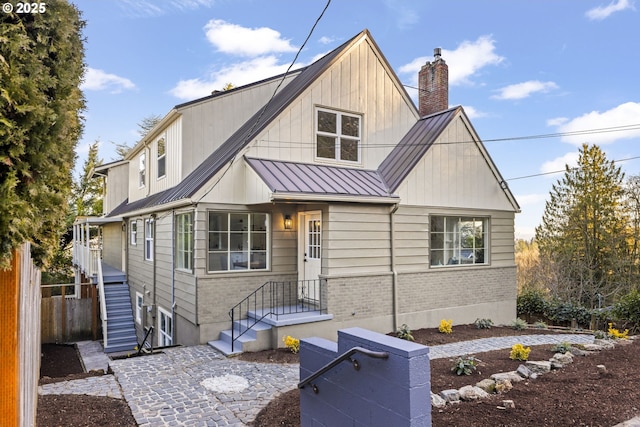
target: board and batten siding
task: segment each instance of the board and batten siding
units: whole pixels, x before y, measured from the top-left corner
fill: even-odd
[[[402,88],[397,85],[386,63],[377,55],[367,37],[354,46],[308,88],[264,131],[260,134],[247,151],[247,156],[310,163],[337,163],[327,159],[315,159],[315,145],[316,107],[331,109],[362,115],[361,160],[358,164],[349,163],[348,166],[376,169],[393,148],[389,141],[399,141],[414,124],[418,117],[414,107]]]
[[[128,197],[129,177],[129,163],[125,163],[112,167],[109,170],[106,179],[106,189],[103,202],[103,209],[104,213],[109,213],[123,202]]]
[[[270,99],[281,80],[277,79],[229,91],[229,95],[222,92],[211,98],[181,106],[179,110],[183,119],[183,137],[182,172],[184,177],[194,170],[197,166],[223,143]],[[284,80],[283,87],[299,74],[294,72]]]
[[[501,210],[514,212],[517,210],[511,202],[500,185],[499,179],[479,143],[474,142],[474,137],[469,124],[459,115],[447,128],[399,186],[395,193],[401,197],[401,204],[416,206],[442,206],[458,208]]]
[[[141,148],[129,162],[129,178],[128,182],[129,198],[129,203],[159,192],[177,185],[183,177],[182,164],[183,149],[182,136],[183,121],[181,117],[177,116],[147,144]],[[164,137],[166,154],[165,161],[165,167],[166,175],[158,179],[158,166],[157,155],[158,141]],[[139,170],[140,158],[144,152],[146,159],[146,182],[144,186],[139,186]]]
[[[355,204],[332,204],[328,206],[326,215],[323,214],[322,257],[323,255],[322,274],[330,276],[338,276],[347,274],[381,273],[390,271],[390,237],[389,206],[361,205]]]

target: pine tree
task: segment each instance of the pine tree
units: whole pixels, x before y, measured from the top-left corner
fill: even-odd
[[[47,1],[45,13],[30,14],[0,13],[0,201],[0,268],[8,267],[13,249],[25,241],[32,242],[32,255],[38,266],[46,265],[58,243],[68,211],[68,202],[72,181],[71,173],[75,159],[74,150],[82,131],[82,119],[80,114],[84,109],[84,98],[79,88],[84,70],[84,48],[81,34],[84,24],[76,7],[63,0]]]
[[[73,205],[76,216],[100,216],[103,212],[103,198],[104,190],[101,179],[91,176],[95,167],[102,165],[103,161],[98,157],[99,141],[95,141],[89,148],[88,156],[83,166],[82,174],[77,183],[74,183],[74,196]]]
[[[553,266],[558,278],[552,289],[562,299],[590,307],[596,306],[600,297],[610,297],[617,292],[621,278],[628,267],[629,249],[626,237],[627,221],[622,205],[624,173],[612,161],[608,161],[599,147],[584,144],[579,152],[577,168],[566,167],[564,177],[554,184],[545,208],[542,224],[535,230],[542,260]]]

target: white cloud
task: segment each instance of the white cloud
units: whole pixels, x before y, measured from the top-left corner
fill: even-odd
[[[480,37],[474,41],[464,41],[454,50],[442,49],[442,57],[448,65],[449,69],[449,84],[453,86],[463,84],[470,84],[472,77],[485,67],[497,65],[504,61],[505,58],[495,53],[495,42],[489,35]],[[398,69],[400,73],[413,74],[412,80],[414,85],[417,85],[417,74],[423,65],[434,58],[425,56],[414,59],[414,60]]]
[[[335,38],[326,36],[322,36],[318,41],[322,44],[326,44],[325,45],[334,43],[336,40]]]
[[[128,15],[133,17],[156,16],[161,16],[174,11],[183,11],[194,10],[203,7],[211,7],[215,2],[215,0],[119,0],[118,2],[121,9]]]
[[[385,0],[384,2],[387,9],[388,16],[395,17],[396,27],[401,30],[409,28],[418,23],[420,17],[415,9],[408,6],[412,3],[396,0]]]
[[[278,31],[266,27],[256,28],[252,29],[229,23],[223,20],[211,20],[204,27],[208,41],[216,47],[218,51],[233,55],[253,57],[275,53],[290,52],[294,52],[298,49],[291,44],[289,40],[283,39]]]
[[[607,18],[614,13],[617,12],[623,11],[628,9],[635,10],[634,5],[632,0],[617,0],[612,2],[606,6],[602,6],[598,7],[588,10],[585,14],[586,17],[591,20],[603,20]]]
[[[290,64],[279,64],[278,59],[274,56],[264,56],[250,60],[233,64],[213,72],[205,78],[198,78],[179,81],[175,87],[169,92],[178,98],[185,100],[196,99],[210,94],[215,90],[222,90],[226,83],[231,83],[236,87],[240,86],[284,73]]]
[[[537,92],[546,93],[559,87],[553,82],[544,82],[533,80],[524,82],[510,85],[500,89],[498,94],[491,97],[495,99],[506,100],[524,99]]]
[[[640,103],[628,102],[604,112],[594,111],[568,121],[558,126],[559,133],[578,133],[573,135],[566,135],[562,137],[562,141],[578,146],[580,146],[584,143],[593,144],[608,144],[621,139],[625,139],[640,138]],[[592,132],[599,129],[606,130],[601,132]]]
[[[466,105],[463,108],[465,112],[470,119],[474,119],[479,118],[486,117],[489,115],[486,113],[478,110],[474,107]]]
[[[560,126],[564,124],[569,121],[569,119],[564,117],[558,117],[556,118],[548,119],[546,123],[547,123],[547,126],[554,126],[552,127]]]
[[[118,93],[125,90],[135,89],[135,85],[132,81],[126,78],[118,76],[114,74],[107,73],[102,70],[88,67],[85,74],[83,82],[80,87],[83,90],[93,90],[97,91],[102,90],[109,90],[113,93]]]
[[[555,175],[554,172],[560,173],[564,173],[567,165],[570,167],[576,167],[579,155],[578,151],[568,153],[563,156],[557,158],[546,162],[541,166],[540,171],[542,173]]]
[[[546,200],[547,194],[537,193],[530,194],[525,194],[515,195],[515,197],[521,207],[529,205],[537,205]]]

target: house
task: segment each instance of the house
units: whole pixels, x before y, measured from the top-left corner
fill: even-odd
[[[404,323],[412,328],[433,327],[444,317],[460,324],[488,317],[496,323],[508,323],[516,317],[516,269],[514,261],[514,219],[518,205],[461,106],[448,108],[448,68],[439,51],[420,71],[420,104],[417,109],[367,29],[315,62],[302,69],[175,106],[130,152],[126,159],[95,169],[106,181],[105,216],[76,223],[77,248],[86,246],[89,226],[101,226],[103,265],[125,275],[139,341],[150,325],[155,328],[152,345],[195,344],[228,339],[245,350],[281,345],[283,335],[335,337],[335,330],[356,325],[386,334]],[[90,263],[87,255],[77,256],[77,265]]]

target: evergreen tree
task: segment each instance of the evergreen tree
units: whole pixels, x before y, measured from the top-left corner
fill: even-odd
[[[536,227],[536,236],[542,261],[552,266],[558,277],[552,285],[552,291],[562,299],[592,307],[596,306],[600,297],[612,297],[617,291],[628,267],[629,249],[626,237],[627,221],[622,205],[624,173],[612,161],[608,161],[599,147],[584,144],[579,152],[578,166],[574,168],[567,167],[563,178],[553,185],[549,200],[546,204],[541,226]]]
[[[28,14],[0,13],[0,201],[0,268],[8,267],[13,249],[25,241],[32,242],[32,255],[38,266],[46,265],[56,247],[64,225],[72,183],[71,173],[75,159],[74,150],[82,131],[82,119],[80,114],[86,104],[79,88],[84,71],[84,50],[81,32],[84,26],[77,8],[66,1],[52,0],[46,3],[46,13]]]
[[[76,216],[100,216],[103,212],[103,200],[104,190],[102,180],[91,175],[95,167],[102,165],[102,161],[98,156],[99,141],[96,141],[90,146],[87,158],[83,166],[82,174],[78,182],[74,184],[74,192],[73,203]]]

